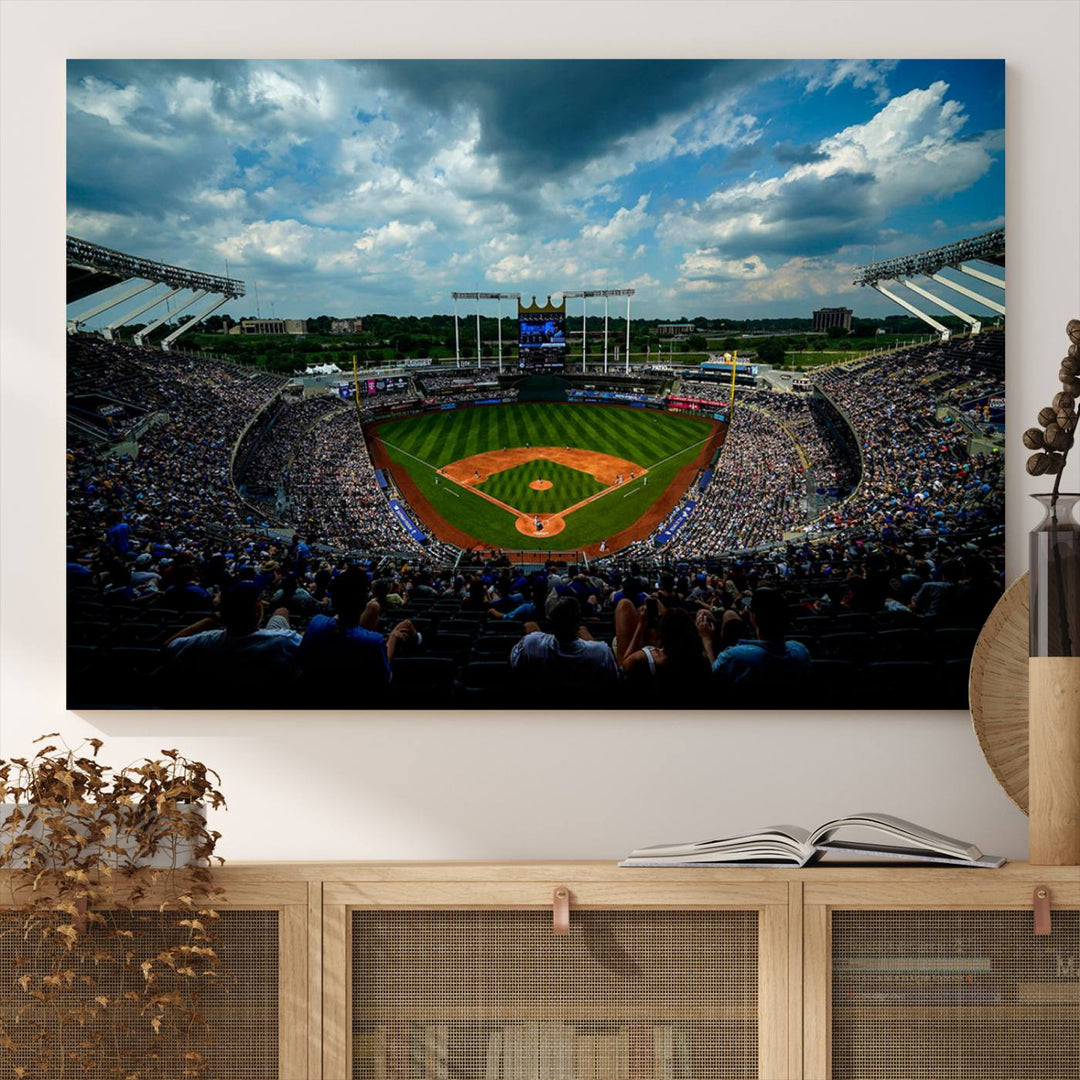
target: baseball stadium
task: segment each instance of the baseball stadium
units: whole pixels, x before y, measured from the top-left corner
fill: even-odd
[[[453,357],[284,375],[183,346],[182,336],[218,306],[245,295],[245,283],[144,259],[68,237],[68,301],[80,310],[68,322],[68,696],[72,708],[174,707],[285,708],[753,707],[852,708],[872,695],[909,707],[961,703],[974,636],[1000,590],[1003,554],[1004,332],[966,316],[963,334],[935,322],[931,339],[869,351],[790,372],[745,353],[683,363],[630,353],[630,290],[565,291],[540,301],[514,293],[453,293],[455,348]],[[971,261],[1004,266],[1002,230],[945,248],[859,269],[858,283],[891,297],[897,284]],[[776,643],[799,661],[796,674],[751,692],[733,683],[718,695],[714,673],[750,639]],[[174,307],[128,337],[122,329],[153,304],[130,305],[148,282],[191,291],[207,305],[185,322]],[[458,303],[500,304],[499,340],[461,355]],[[529,664],[530,640],[583,641],[581,663]],[[610,347],[608,297],[626,298],[625,341]],[[189,643],[216,636],[230,647],[193,667]],[[501,304],[516,299],[518,340],[502,340]],[[603,334],[586,332],[586,304],[604,298]],[[580,353],[567,348],[580,309]]]

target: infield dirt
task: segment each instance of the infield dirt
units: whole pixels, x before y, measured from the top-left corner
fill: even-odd
[[[398,466],[389,456],[379,434],[380,424],[375,423],[367,431],[370,455],[375,466],[391,474],[404,499],[437,539],[465,549],[492,549],[492,543],[478,538],[446,520],[425,496],[407,470]],[[698,470],[707,464],[713,453],[723,445],[727,425],[714,425],[713,435],[703,442],[693,460],[680,468],[658,499],[631,525],[604,539],[608,555],[635,541],[647,537],[671,512],[685,493]],[[502,451],[489,451],[449,464],[448,468],[459,466],[462,462],[504,454],[525,453],[532,456],[517,460],[503,459],[496,469],[482,470],[479,482],[474,476],[479,467],[474,463],[468,474],[473,483],[481,482],[495,472],[542,457],[597,475],[602,483],[605,479],[579,462],[561,461],[553,456],[556,449],[563,455],[570,453],[591,454],[621,463],[626,477],[632,469],[637,476],[646,471],[637,464],[591,451],[576,451],[563,448],[517,447]],[[600,539],[579,548],[591,557],[602,555]],[[551,535],[531,529],[522,537]],[[478,488],[466,485],[479,495]]]

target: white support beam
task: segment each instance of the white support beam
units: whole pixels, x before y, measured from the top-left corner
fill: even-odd
[[[604,331],[604,374],[606,375],[608,371],[608,305],[609,299],[605,294]]]
[[[938,272],[932,275],[933,280],[951,289],[1004,316],[1006,312],[1004,306],[945,277]]]
[[[981,328],[981,321],[917,285],[908,279],[904,279],[901,283],[908,288],[967,323],[970,327],[972,335],[980,333]]]
[[[460,363],[461,359],[460,354],[459,321],[456,295],[453,300],[454,308],[455,345],[456,367],[460,368]]]
[[[501,327],[501,295],[497,301],[497,324],[498,344],[497,348],[498,354],[498,373],[502,376],[503,370],[502,350]]]
[[[102,333],[107,340],[113,340],[113,332],[121,326],[131,322],[140,315],[162,302],[183,291],[183,286],[174,288],[163,294],[154,297],[133,310],[126,313],[118,319],[103,328]]]
[[[229,300],[229,296],[223,296],[208,308],[170,333],[161,343],[161,348],[165,351],[169,351],[170,344],[184,333],[198,325],[217,309]]]
[[[134,343],[139,346],[143,345],[145,340],[156,330],[171,318],[178,315],[197,301],[208,295],[208,290],[200,290],[180,306],[172,311],[165,314],[135,335],[133,339]]]
[[[970,266],[966,264],[961,264],[958,268],[960,271],[998,288],[1002,290],[1006,290],[1006,284],[1005,280],[1001,279]]]
[[[123,284],[132,284],[125,291],[70,319],[68,323],[69,332],[98,315],[153,287],[157,283],[135,278],[130,278]]]
[[[904,308],[929,325],[933,327],[940,333],[942,341],[948,341],[951,335],[947,327],[938,322],[929,315],[911,303],[892,292],[879,282],[874,282],[871,287],[897,304]]]
[[[480,301],[478,293],[476,304],[476,332],[477,354],[477,369],[479,370],[481,366],[481,345],[480,322]]]
[[[625,357],[626,365],[626,374],[630,375],[630,305],[632,293],[628,292],[627,297],[626,326],[626,353]]]
[[[583,302],[582,321],[582,374],[586,374],[586,353],[587,331],[587,316],[586,311],[587,297],[583,292],[582,297]]]

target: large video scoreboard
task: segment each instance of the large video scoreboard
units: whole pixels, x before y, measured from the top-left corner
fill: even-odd
[[[518,304],[519,336],[519,367],[523,370],[558,370],[565,367],[567,349],[565,299],[558,305],[552,304],[549,296],[545,305],[538,305],[535,296],[531,305]]]

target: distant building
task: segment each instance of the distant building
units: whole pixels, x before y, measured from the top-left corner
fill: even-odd
[[[306,320],[296,319],[242,319],[238,325],[229,330],[229,334],[272,335],[303,335],[307,333]]]
[[[658,335],[662,337],[667,336],[672,337],[688,335],[697,333],[697,328],[695,324],[685,322],[681,323],[659,324],[657,328]]]
[[[849,333],[851,329],[853,310],[842,307],[840,308],[823,308],[813,312],[813,331],[823,332],[835,326],[839,326]]]
[[[360,333],[362,330],[362,318],[358,317],[351,317],[347,318],[331,318],[330,334],[347,334]]]

